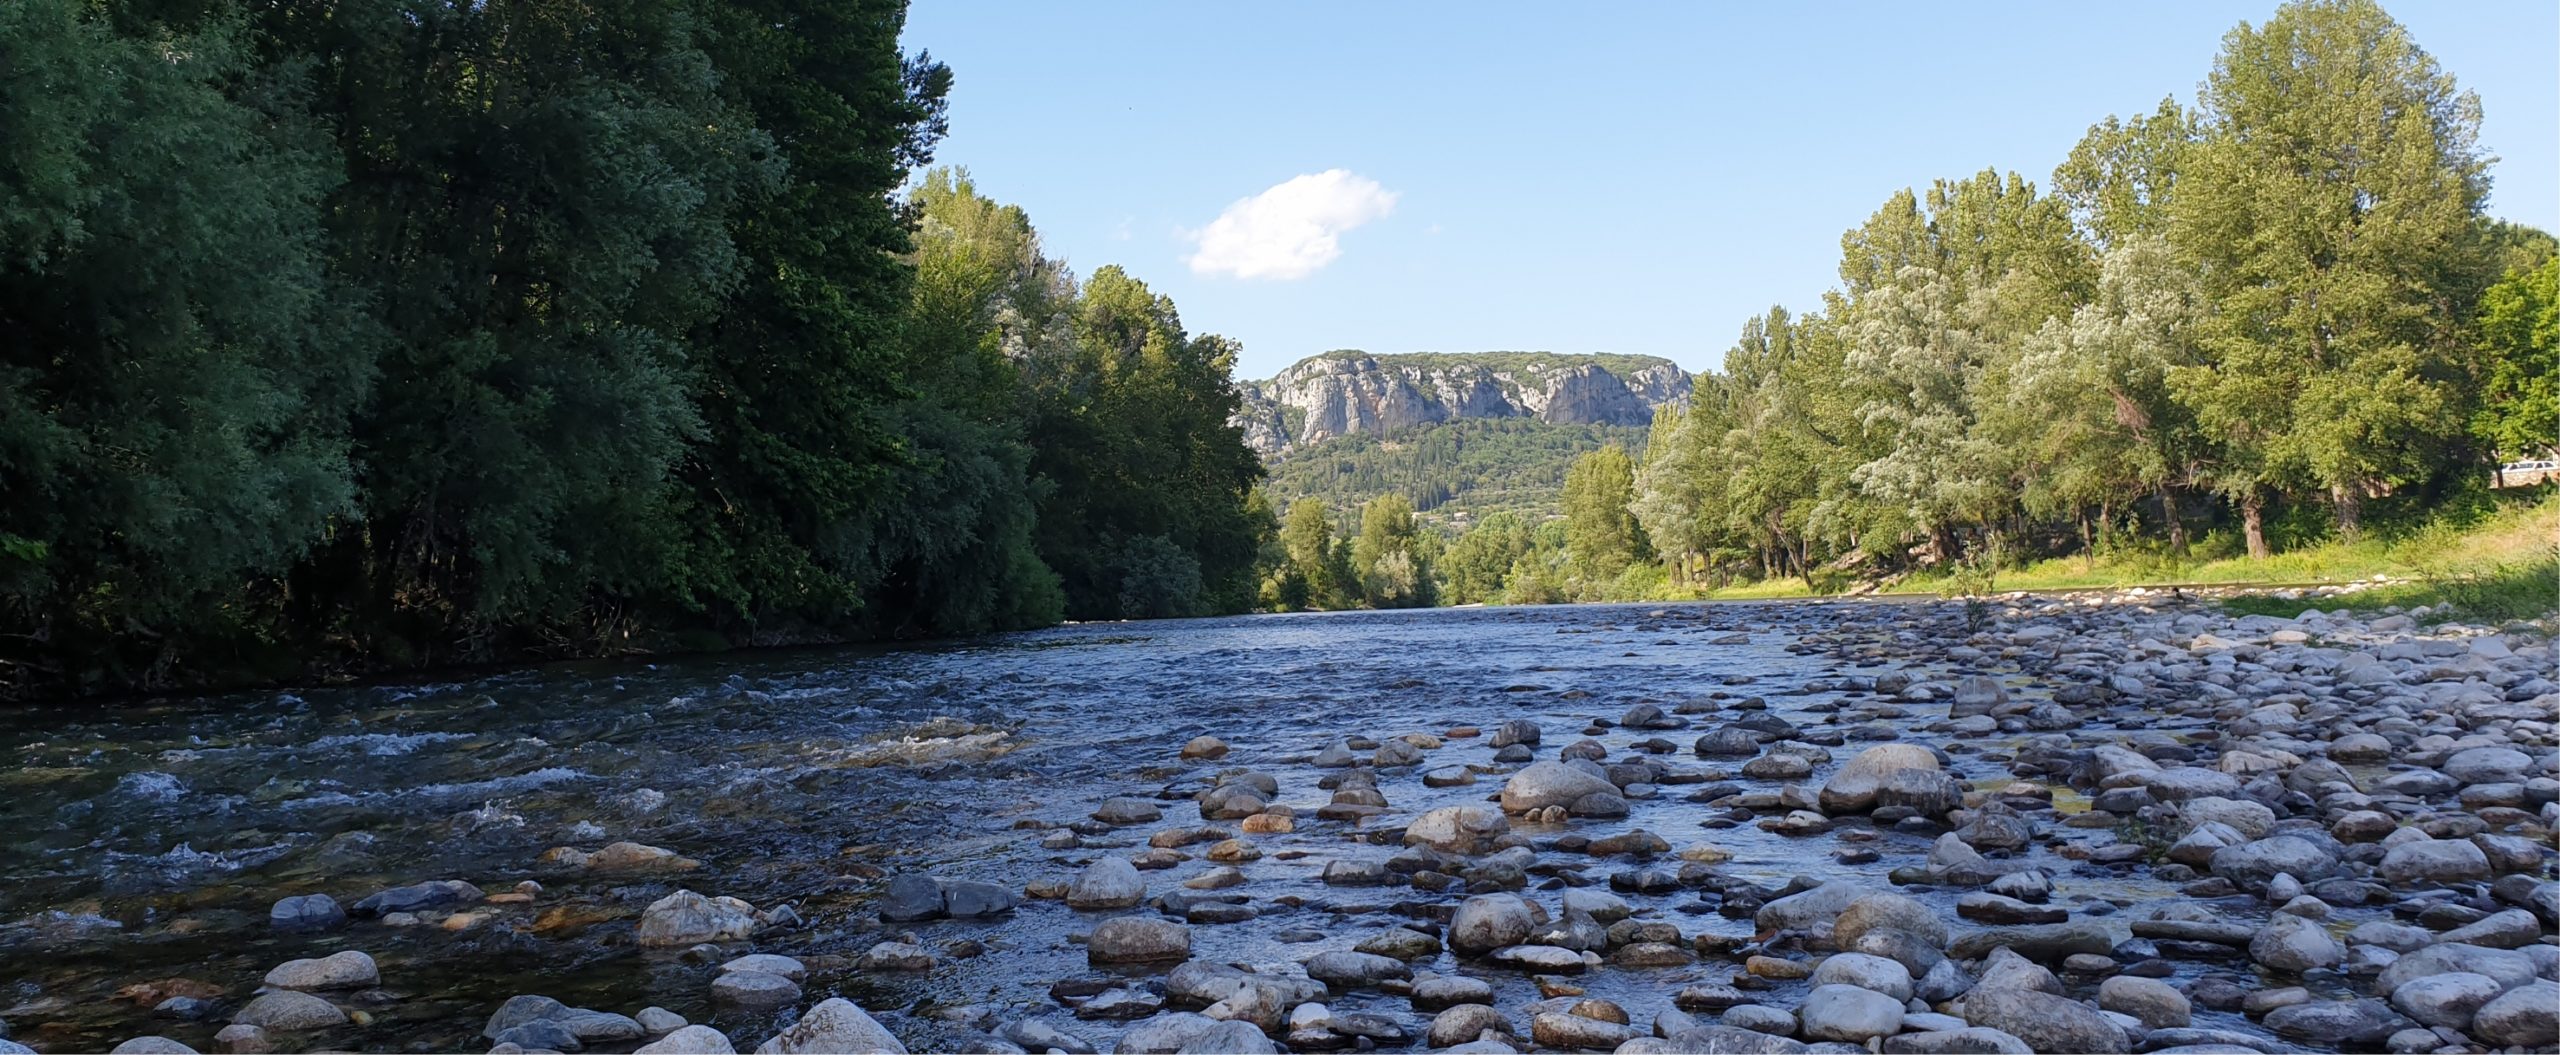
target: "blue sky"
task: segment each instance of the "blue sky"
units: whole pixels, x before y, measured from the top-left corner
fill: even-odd
[[[2053,5],[1717,4],[1575,5],[1107,3],[999,5],[923,0],[912,7],[905,40],[953,66],[952,131],[937,160],[970,168],[983,193],[1027,208],[1049,251],[1083,273],[1116,262],[1176,300],[1189,328],[1243,341],[1242,377],[1263,378],[1298,358],[1340,346],[1384,352],[1514,349],[1655,354],[1697,370],[1716,366],[1745,318],[1775,304],[1809,308],[1834,281],[1838,239],[1897,189],[1996,166],[2043,183],[2093,121],[2149,109],[2168,94],[2190,103],[2228,29],[2272,14],[2270,2]],[[2534,1],[2385,5],[2485,106],[2484,145],[2497,156],[2491,214],[2560,231],[2560,4]]]

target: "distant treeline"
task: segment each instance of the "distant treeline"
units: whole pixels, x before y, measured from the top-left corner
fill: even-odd
[[[896,0],[602,0],[416,4],[391,0],[13,0],[0,4],[0,665],[0,696],[17,698],[519,658],[1028,626],[1068,617],[1187,614],[1247,607],[1275,518],[1247,501],[1260,467],[1232,427],[1234,343],[1186,333],[1171,303],[1114,267],[1079,282],[1042,253],[1026,218],[943,172],[902,193],[943,132],[950,70],[898,48],[905,6]]]
[[[2231,31],[2192,108],[2167,99],[2152,113],[2095,124],[2041,189],[2019,175],[1992,171],[1897,194],[1842,240],[1840,283],[1814,312],[1772,311],[1746,322],[1720,373],[1698,376],[1691,402],[1659,413],[1637,466],[1607,447],[1574,466],[1559,523],[1492,517],[1446,546],[1420,539],[1423,591],[1380,591],[1369,567],[1296,561],[1269,583],[1313,582],[1312,604],[1667,596],[1751,578],[1800,577],[1853,565],[1866,578],[1922,567],[2153,545],[2178,558],[2207,535],[2247,554],[2363,531],[2368,506],[2408,516],[2478,493],[2500,460],[2541,455],[2560,442],[2560,270],[2551,236],[2485,217],[2489,160],[2477,140],[2481,105],[2369,0],[2288,3],[2265,23]],[[1380,480],[1395,506],[1418,494],[1410,481]]]

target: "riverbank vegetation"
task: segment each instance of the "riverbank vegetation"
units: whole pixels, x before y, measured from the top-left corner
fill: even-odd
[[[625,0],[451,5],[25,0],[0,10],[0,331],[0,675],[0,698],[324,675],[480,661],[1032,626],[1061,619],[1235,611],[1253,600],[1255,557],[1272,519],[1245,506],[1258,467],[1234,427],[1233,342],[1187,331],[1172,302],[1116,267],[1078,278],[1044,255],[1027,219],[951,172],[916,179],[945,128],[950,69],[898,48],[905,7],[895,0]]]
[[[1968,561],[1998,563],[2004,587],[2103,585],[2140,581],[2269,581],[2415,573],[2427,539],[2500,523],[2491,486],[2500,460],[2543,455],[2560,436],[2560,270],[2551,236],[2486,217],[2487,158],[2477,141],[2481,105],[2372,2],[2298,2],[2228,34],[2196,100],[2096,123],[2040,188],[2021,174],[1987,171],[1895,194],[1841,241],[1840,285],[1811,310],[1774,309],[1745,323],[1720,372],[1698,376],[1690,402],[1661,411],[1630,478],[1609,448],[1584,456],[1559,525],[1486,520],[1446,546],[1445,600],[1620,599],[1831,592],[1878,584],[1927,590]],[[2529,562],[2553,537],[2472,563]]]

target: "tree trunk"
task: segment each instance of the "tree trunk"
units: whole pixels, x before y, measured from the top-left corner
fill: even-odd
[[[1799,540],[1799,550],[1797,562],[1800,573],[1809,593],[1816,590],[1812,573],[1810,546],[1810,540]]]
[[[2245,539],[2249,559],[2264,561],[2271,555],[2265,538],[2263,521],[2264,501],[2262,494],[2253,487],[2243,494],[2240,501]]]
[[[2360,539],[2360,516],[2362,497],[2360,488],[2341,485],[2331,489],[2337,523],[2342,539],[2351,543]]]
[[[2185,558],[2189,551],[2188,542],[2178,504],[2171,488],[2164,482],[2156,486],[2156,495],[2160,503],[2173,555]]]
[[[2082,561],[2084,569],[2094,567],[2095,547],[2089,515],[2085,507],[2075,507],[2074,515],[2079,536],[2083,546]]]

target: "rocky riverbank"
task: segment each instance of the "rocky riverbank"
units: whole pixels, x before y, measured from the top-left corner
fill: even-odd
[[[2549,1050],[2560,1046],[2560,883],[2552,879],[2560,805],[2553,645],[2537,626],[2476,627],[2396,613],[2238,618],[2182,598],[2121,594],[2007,599],[1985,614],[1951,604],[1716,605],[1562,613],[1535,650],[1558,664],[1418,709],[1393,702],[1426,686],[1387,687],[1366,726],[1356,701],[1303,722],[1212,709],[1190,736],[1095,738],[1110,760],[1000,823],[955,811],[946,821],[968,855],[847,847],[801,897],[723,897],[722,879],[749,874],[722,845],[617,841],[592,822],[518,871],[277,899],[264,923],[305,952],[256,977],[134,978],[123,1051],[383,1049],[372,1020],[425,997],[380,949],[440,940],[438,978],[597,927],[593,972],[629,971],[607,1007],[528,977],[420,1047],[573,1052],[1065,1051],[2192,1052]],[[852,767],[966,767],[1008,753],[1015,730],[955,722],[870,748]],[[63,999],[19,981],[0,1051],[81,1051]],[[1660,663],[1719,650],[1748,659],[1707,682]],[[1025,739],[1073,735],[1034,718]]]

